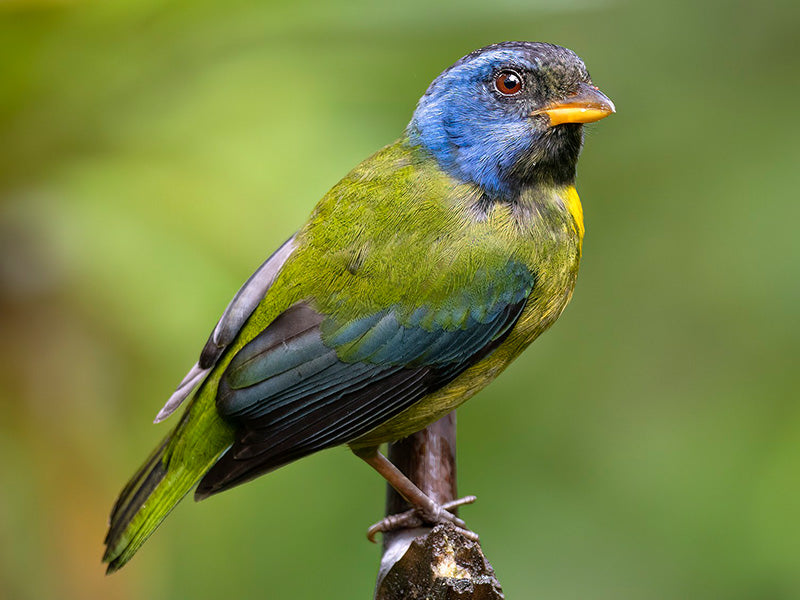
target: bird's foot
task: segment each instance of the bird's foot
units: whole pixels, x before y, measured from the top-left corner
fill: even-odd
[[[433,525],[445,522],[453,523],[458,531],[473,541],[478,541],[478,534],[466,528],[465,522],[453,514],[448,510],[464,505],[474,503],[477,498],[473,494],[441,504],[433,503],[428,506],[420,506],[404,512],[388,516],[373,525],[368,529],[367,536],[370,541],[376,543],[375,537],[379,532],[384,533],[400,529],[420,527],[426,525]]]

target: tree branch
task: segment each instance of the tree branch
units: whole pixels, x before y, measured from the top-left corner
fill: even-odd
[[[447,600],[500,600],[504,598],[501,587],[478,542],[470,540],[449,523],[432,528],[424,527],[387,532],[383,538],[383,553],[375,594],[375,600],[410,600],[414,599]],[[440,505],[457,497],[456,459],[456,416],[453,412],[419,432],[389,446],[389,459],[426,494]],[[386,514],[390,515],[406,511],[411,507],[392,487],[387,485]]]

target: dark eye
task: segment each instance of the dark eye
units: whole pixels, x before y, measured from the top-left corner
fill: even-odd
[[[494,79],[494,84],[497,91],[502,95],[511,96],[520,92],[522,88],[522,78],[518,73],[512,70],[503,70],[496,75]]]

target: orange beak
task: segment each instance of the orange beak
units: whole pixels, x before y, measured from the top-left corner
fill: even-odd
[[[550,127],[566,123],[588,123],[597,121],[615,113],[615,107],[612,101],[595,87],[588,84],[581,84],[578,93],[560,101],[554,103],[532,112],[531,116],[542,114],[549,116]]]

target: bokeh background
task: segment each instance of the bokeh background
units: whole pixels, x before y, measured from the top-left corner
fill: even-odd
[[[582,272],[573,302],[560,321],[496,382],[459,411],[460,489],[480,499],[462,513],[478,532],[510,599],[795,599],[800,597],[800,264],[797,100],[800,94],[799,10],[795,2],[512,0],[401,3],[228,0],[4,1],[0,5],[0,593],[1,599],[369,598],[380,553],[363,539],[366,526],[382,515],[384,488],[379,478],[344,449],[328,450],[204,503],[183,502],[127,569],[105,578],[100,561],[107,514],[118,490],[167,428],[149,422],[195,358],[219,313],[248,274],[302,222],[320,196],[356,163],[398,136],[430,79],[474,47],[508,39],[546,40],[572,47],[586,60],[597,84],[617,103],[618,115],[590,127],[578,177],[588,226]]]

